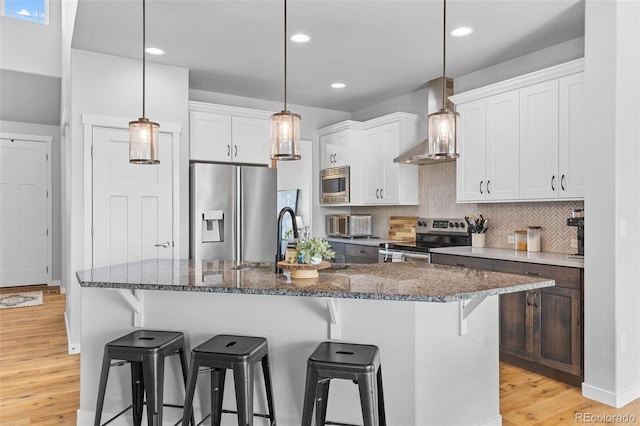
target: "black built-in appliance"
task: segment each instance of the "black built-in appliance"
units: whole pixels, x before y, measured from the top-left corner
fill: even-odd
[[[379,262],[410,261],[430,261],[430,253],[431,249],[436,248],[462,246],[471,246],[471,238],[464,218],[418,218],[416,229],[416,242],[409,242],[385,243],[380,245],[379,254]]]
[[[573,217],[567,219],[567,226],[575,226],[577,229],[577,246],[578,251],[577,251],[576,255],[580,256],[584,256],[584,223],[585,217]]]

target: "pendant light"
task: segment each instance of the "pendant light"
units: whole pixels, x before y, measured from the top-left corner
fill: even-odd
[[[301,116],[287,110],[287,36],[287,0],[284,0],[284,107],[282,111],[271,116],[271,160],[298,160],[301,158],[299,150],[300,138],[300,124]]]
[[[158,155],[159,133],[159,124],[151,121],[145,117],[145,104],[146,54],[145,50],[146,46],[146,24],[145,20],[146,16],[145,0],[142,0],[143,10],[143,40],[142,47],[143,51],[142,70],[142,117],[135,121],[129,122],[129,162],[135,164],[159,164]]]
[[[456,118],[459,114],[449,110],[446,105],[446,42],[446,0],[444,0],[443,23],[443,62],[442,85],[442,107],[439,111],[428,116],[429,142],[429,153],[428,158],[435,159],[451,159],[459,157],[457,150],[456,137]]]

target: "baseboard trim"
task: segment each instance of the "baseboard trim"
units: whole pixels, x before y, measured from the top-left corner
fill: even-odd
[[[502,417],[503,416],[499,415],[498,416],[491,419],[485,422],[478,424],[478,426],[502,426]]]
[[[587,398],[591,399],[616,408],[620,408],[640,397],[640,384],[635,385],[619,393],[616,393],[593,386],[583,382],[582,387],[582,395]]]
[[[67,312],[65,312],[64,315],[65,327],[67,336],[68,346],[68,353],[71,354],[77,354],[81,352],[81,346],[79,342],[74,343],[70,341],[70,335],[71,337],[69,322]]]

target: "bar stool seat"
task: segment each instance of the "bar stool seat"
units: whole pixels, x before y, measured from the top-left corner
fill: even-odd
[[[209,367],[211,374],[211,424],[219,426],[221,422],[221,416],[223,412],[230,412],[222,409],[226,372],[227,368],[233,371],[236,396],[238,426],[253,426],[253,417],[258,416],[270,419],[270,425],[275,426],[275,413],[273,401],[267,339],[259,337],[228,335],[217,335],[192,350],[191,359],[191,367],[188,378],[183,419],[183,426],[187,425],[187,419],[192,416],[192,406],[197,379],[201,367]],[[259,361],[262,365],[269,415],[253,413],[254,373],[254,367]]]
[[[147,426],[162,426],[163,408],[164,364],[166,357],[177,354],[179,355],[184,384],[186,385],[188,368],[185,353],[185,341],[183,332],[146,330],[138,330],[105,344],[98,393],[94,426],[100,425],[108,377],[111,366],[123,365],[129,363],[131,367],[132,404],[106,423],[133,407],[133,418],[135,426],[141,426],[145,393],[147,398]],[[191,424],[196,425],[192,417]],[[112,364],[113,359],[119,361]]]
[[[363,416],[364,426],[386,426],[381,367],[379,348],[373,345],[354,344],[337,342],[322,342],[308,359],[305,391],[302,420],[302,426],[311,426],[314,404],[316,411],[316,426],[324,426],[326,421],[327,403],[330,383],[330,379],[344,379],[351,380],[358,385]]]

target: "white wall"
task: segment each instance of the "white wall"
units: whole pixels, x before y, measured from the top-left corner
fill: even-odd
[[[49,24],[43,25],[17,19],[0,16],[0,63],[2,68],[27,73],[61,77],[61,0],[49,0]]]
[[[640,150],[638,143],[640,139],[640,87],[637,79],[640,74],[640,3],[628,1],[609,1],[587,0],[585,28],[585,71],[587,91],[595,101],[587,104],[588,130],[587,150],[595,155],[588,155],[586,169],[593,171],[586,176],[585,195],[585,210],[590,224],[606,223],[612,226],[587,226],[585,230],[585,370],[584,395],[613,406],[620,406],[640,396],[640,316],[638,308],[640,301],[640,249],[637,244],[640,239],[640,173],[638,169]]]
[[[52,208],[52,272],[52,280],[61,280],[61,195],[60,166],[60,130],[59,126],[7,121],[0,121],[0,128],[2,132],[47,136],[51,136],[53,139],[51,150],[51,168],[52,180],[51,184],[52,192],[51,196]]]
[[[313,161],[311,165],[312,183],[312,195],[313,205],[311,230],[314,236],[325,236],[323,217],[325,213],[330,213],[325,209],[319,207],[319,155],[319,150],[317,130],[325,126],[347,120],[351,118],[351,114],[347,112],[324,109],[288,104],[288,109],[301,115],[301,140],[312,140],[312,155]],[[283,108],[282,103],[264,100],[196,90],[190,90],[190,100],[266,110],[277,112]]]
[[[69,221],[66,269],[62,275],[70,294],[67,309],[67,318],[70,328],[70,340],[72,344],[80,340],[80,288],[75,277],[75,272],[91,266],[84,263],[86,254],[90,254],[91,247],[85,247],[84,198],[85,185],[91,185],[90,176],[84,176],[84,146],[81,114],[90,114],[124,118],[134,120],[141,116],[142,88],[142,63],[138,61],[80,50],[71,49],[71,99],[70,124],[64,153],[67,172],[65,179],[68,202],[67,217]],[[176,231],[180,239],[181,255],[188,257],[188,69],[147,63],[146,92],[146,116],[154,121],[180,124],[183,128],[180,143],[180,163],[181,229]]]

